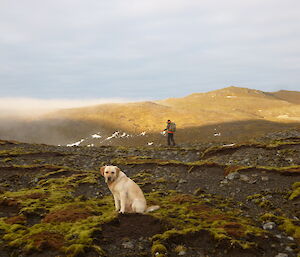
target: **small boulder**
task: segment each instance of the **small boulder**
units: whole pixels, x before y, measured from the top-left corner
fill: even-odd
[[[267,176],[262,176],[261,179],[263,181],[269,181],[269,177]]]
[[[240,178],[240,174],[238,172],[234,172],[229,174],[226,176],[226,179],[230,180],[239,179]]]
[[[288,257],[288,254],[284,253],[279,253],[274,257]]]
[[[273,222],[268,222],[264,224],[263,225],[263,229],[266,230],[271,230],[275,228],[276,224]]]
[[[122,245],[125,249],[133,249],[134,247],[134,246],[133,242],[129,241],[125,241],[127,242],[123,242]]]
[[[246,175],[242,174],[241,176],[240,174],[240,180],[245,182],[249,182],[250,180],[250,178]]]

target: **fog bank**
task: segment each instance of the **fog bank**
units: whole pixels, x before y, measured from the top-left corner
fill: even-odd
[[[53,111],[60,109],[76,108],[81,107],[111,103],[122,103],[139,101],[139,99],[111,98],[87,99],[48,99],[26,98],[6,98],[0,98],[0,118],[7,118],[11,119],[16,118],[33,118],[47,113]]]

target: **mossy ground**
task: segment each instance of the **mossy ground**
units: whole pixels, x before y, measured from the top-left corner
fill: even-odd
[[[267,163],[263,166],[245,165],[241,163],[225,164],[213,160],[216,155],[220,158],[220,152],[210,152],[212,159],[201,159],[201,147],[193,146],[175,149],[163,148],[157,149],[100,147],[95,149],[81,148],[63,148],[35,145],[1,143],[0,148],[2,152],[0,167],[0,239],[2,243],[0,247],[0,256],[62,256],[85,256],[89,257],[102,256],[178,256],[234,256],[261,256],[272,257],[281,252],[287,252],[286,248],[290,246],[289,256],[295,256],[299,248],[299,168],[297,164],[283,167],[271,166]],[[149,205],[159,205],[160,209],[152,213],[142,215],[134,214],[118,215],[114,210],[113,199],[98,171],[99,166],[105,164],[116,164],[142,187]],[[223,186],[224,176],[233,171],[255,178],[254,184],[234,179]],[[263,230],[263,223],[273,221],[278,226],[273,230]],[[272,151],[281,145],[294,147],[294,144],[279,144],[267,147],[265,151]],[[284,154],[295,155],[295,148],[291,151],[284,150]]]

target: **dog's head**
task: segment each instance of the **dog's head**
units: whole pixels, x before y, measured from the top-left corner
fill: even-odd
[[[100,171],[101,175],[105,178],[105,182],[107,183],[111,183],[117,179],[119,175],[120,171],[120,169],[116,166],[102,166],[100,169]]]

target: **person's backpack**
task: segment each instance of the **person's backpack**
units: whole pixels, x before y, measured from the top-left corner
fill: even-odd
[[[176,130],[176,124],[173,122],[172,121],[169,125],[169,126],[168,130],[172,132],[175,132]]]

